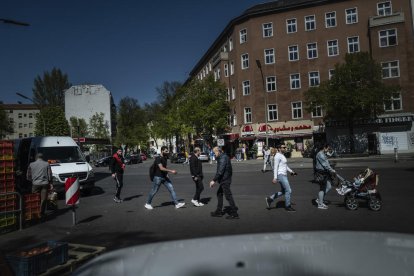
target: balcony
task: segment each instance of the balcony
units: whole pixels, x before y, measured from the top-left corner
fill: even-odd
[[[212,64],[214,68],[219,62],[223,61],[227,61],[228,59],[228,52],[218,52],[212,59]]]
[[[380,26],[387,25],[391,24],[402,23],[405,21],[404,14],[403,12],[396,12],[391,15],[383,16],[374,16],[369,18],[369,26],[370,28]]]

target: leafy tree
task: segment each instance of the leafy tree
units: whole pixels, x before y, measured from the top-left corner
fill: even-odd
[[[100,112],[101,113],[96,113],[90,118],[88,131],[90,135],[94,138],[107,139],[109,139],[109,129],[108,131],[109,126],[105,123],[104,117],[104,113]]]
[[[7,134],[12,133],[13,133],[13,124],[11,123],[10,122],[6,112],[5,111],[1,105],[0,107],[0,138],[4,138]]]
[[[226,89],[223,83],[215,81],[213,77],[211,76],[202,80],[194,79],[180,91],[178,102],[180,119],[187,129],[192,129],[197,136],[208,136],[211,144],[212,135],[217,135],[225,132],[228,126],[227,118],[229,113],[229,106],[226,100]]]
[[[33,96],[34,103],[40,106],[40,107],[48,105],[55,106],[59,106],[64,109],[64,91],[68,89],[71,85],[68,81],[67,75],[62,73],[60,69],[53,68],[51,72],[44,72],[43,77],[37,76],[34,81]]]
[[[129,97],[126,97],[120,100],[118,111],[119,109],[118,116],[117,133],[115,141],[118,145],[124,144],[130,147],[139,146],[144,147],[147,143],[149,135],[148,135],[145,112],[140,106],[137,100]]]
[[[306,105],[309,112],[318,106],[322,106],[324,114],[324,120],[334,120],[345,121],[349,127],[350,152],[354,153],[354,121],[358,119],[374,118],[384,112],[384,103],[391,98],[392,94],[400,89],[396,86],[385,85],[382,80],[382,70],[380,64],[374,61],[368,53],[364,52],[345,55],[345,63],[336,65],[334,74],[330,80],[321,83],[320,87],[314,87],[305,92]]]
[[[73,116],[69,119],[70,125],[72,132],[72,136],[75,137],[84,137],[88,136],[88,126],[86,122],[83,118],[78,118]]]
[[[35,134],[37,136],[68,136],[70,132],[69,129],[69,124],[65,117],[64,111],[61,107],[55,106],[44,106],[40,111],[36,117],[36,121]]]

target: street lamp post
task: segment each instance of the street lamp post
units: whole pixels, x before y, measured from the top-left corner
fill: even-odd
[[[35,103],[33,99],[24,95],[20,93],[16,93],[16,95],[17,95],[32,102],[37,108],[39,108],[40,113],[39,113],[41,117],[43,124],[43,135],[44,137],[46,133],[45,128],[45,121],[39,105]]]
[[[264,94],[265,110],[265,130],[266,140],[266,144],[267,148],[269,146],[268,139],[268,122],[267,105],[267,94],[265,88],[265,84],[264,77],[260,60],[256,60],[257,67],[259,68],[261,74],[262,82],[262,86]]]

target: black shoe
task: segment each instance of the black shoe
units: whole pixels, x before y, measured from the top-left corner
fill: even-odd
[[[267,207],[270,208],[271,208],[271,205],[273,201],[270,197],[266,197],[265,199]]]
[[[265,170],[262,169],[262,171],[261,169],[262,173],[265,173]]]
[[[231,214],[227,216],[226,215],[226,219],[232,220],[233,219],[239,219],[239,215],[237,214]]]
[[[217,210],[213,212],[211,212],[211,216],[214,217],[222,217],[225,213],[223,211]]]
[[[285,206],[285,210],[289,212],[296,212],[296,210],[290,206],[286,207]]]

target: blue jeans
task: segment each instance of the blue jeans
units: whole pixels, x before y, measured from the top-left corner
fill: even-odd
[[[278,181],[279,182],[281,187],[281,191],[271,196],[271,197],[273,200],[283,195],[285,196],[285,207],[289,207],[291,204],[290,200],[292,191],[290,187],[290,186],[287,175],[283,175],[279,174],[277,177]]]
[[[172,201],[173,199],[174,204],[178,204],[177,197],[176,199],[176,194],[174,190],[173,186],[170,180],[162,177],[154,176],[152,189],[148,195],[147,204],[151,204],[153,198],[158,191],[162,183],[167,188],[171,195]]]

